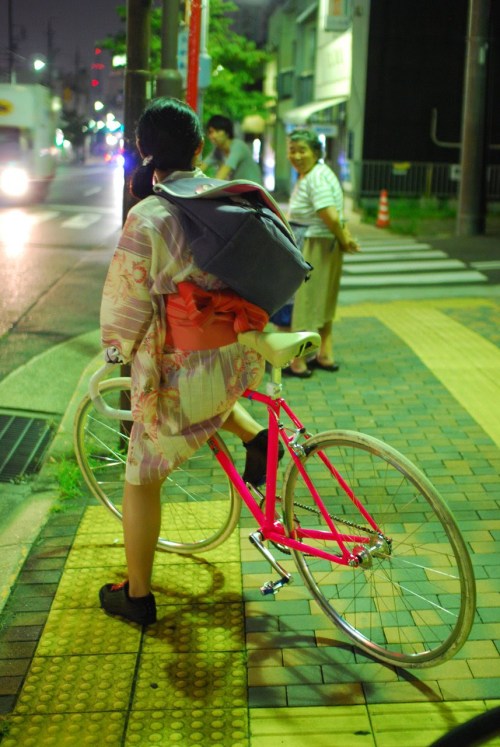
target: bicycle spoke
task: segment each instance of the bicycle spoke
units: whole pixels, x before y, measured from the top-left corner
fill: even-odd
[[[362,563],[357,567],[348,567],[297,551],[293,553],[301,575],[325,613],[363,650],[384,661],[404,666],[427,666],[450,657],[465,641],[473,620],[475,592],[471,564],[465,545],[445,505],[425,477],[405,458],[375,439],[350,432],[332,432],[319,435],[308,441],[307,455],[301,460],[310,482],[314,485],[338,531],[341,525],[355,529],[350,538],[348,533],[342,534],[342,542]],[[335,545],[331,535],[328,539],[326,525],[296,467],[292,465],[286,483],[285,520],[289,532],[297,522],[305,529],[325,529],[325,535],[315,531],[316,539],[307,539],[308,545],[333,553]],[[369,546],[377,532],[365,525],[357,500],[381,529],[386,544]]]
[[[240,501],[207,444],[167,477],[162,488],[162,526],[159,547],[181,553],[197,552],[213,548],[225,540],[233,530],[239,518]],[[93,494],[121,520],[121,515],[125,476],[126,456],[129,439],[128,434],[123,433],[119,421],[112,420],[96,411],[88,396],[80,405],[75,421],[75,450],[82,473]],[[101,394],[110,408],[119,408],[123,392],[128,392],[131,382],[127,379],[110,379],[101,384]],[[224,443],[219,438],[219,448],[227,453]]]

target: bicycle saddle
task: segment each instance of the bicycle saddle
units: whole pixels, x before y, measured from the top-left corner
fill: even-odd
[[[320,347],[320,337],[318,333],[312,332],[261,332],[252,330],[238,335],[238,342],[257,351],[275,368],[282,368],[288,365],[292,359],[308,355]]]

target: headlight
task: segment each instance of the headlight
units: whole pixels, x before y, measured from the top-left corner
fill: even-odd
[[[0,191],[7,196],[12,197],[22,197],[28,192],[29,186],[29,178],[27,173],[24,169],[17,167],[6,167],[0,174]]]

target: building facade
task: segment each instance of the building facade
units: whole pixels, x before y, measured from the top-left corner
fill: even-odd
[[[289,0],[280,5],[271,16],[268,31],[269,48],[273,55],[274,105],[271,130],[276,162],[275,179],[277,192],[288,192],[292,176],[286,160],[286,135],[296,126],[310,126],[321,134],[326,147],[326,159],[355,200],[377,195],[382,187],[400,195],[450,197],[456,196],[460,175],[460,144],[469,1],[460,0]],[[494,93],[500,89],[500,3],[491,2],[489,38],[485,50],[485,62],[489,69],[486,101],[488,188],[490,199],[500,199],[500,97]]]

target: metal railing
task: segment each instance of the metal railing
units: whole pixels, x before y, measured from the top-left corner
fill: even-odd
[[[364,162],[350,162],[351,180],[354,191],[358,193],[360,197],[378,196],[382,189],[387,189],[392,196],[405,197],[423,197],[456,198],[458,194],[460,175],[460,168],[458,164],[443,163],[362,161]],[[487,170],[487,199],[491,201],[500,200],[500,165],[490,165]]]

